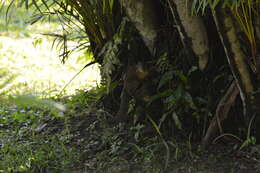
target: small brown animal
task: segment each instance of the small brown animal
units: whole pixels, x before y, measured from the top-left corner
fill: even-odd
[[[149,71],[144,69],[143,65],[141,62],[137,62],[139,63],[133,65],[129,65],[126,71],[124,78],[124,82],[123,89],[121,93],[121,99],[120,106],[119,110],[117,114],[117,119],[120,121],[126,121],[128,118],[128,112],[129,102],[131,98],[131,97],[142,103],[149,95],[148,89],[146,86],[145,82],[147,78],[149,75]]]
[[[130,95],[134,97],[136,97],[136,93],[138,89],[139,88],[140,88],[143,83],[148,76],[148,71],[145,71],[143,66],[142,63],[138,62],[136,65],[130,66],[128,67],[124,80],[124,88],[128,93]]]

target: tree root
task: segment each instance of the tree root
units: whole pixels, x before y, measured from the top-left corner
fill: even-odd
[[[223,132],[221,124],[227,117],[231,107],[234,103],[238,94],[239,94],[239,91],[236,85],[236,83],[234,80],[229,87],[225,94],[220,101],[217,107],[215,115],[210,124],[205,136],[202,140],[202,146],[205,148],[209,145],[213,138],[216,137],[218,131],[219,129],[220,133],[224,133]]]

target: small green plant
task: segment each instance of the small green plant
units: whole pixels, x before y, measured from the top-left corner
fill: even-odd
[[[0,120],[0,138],[1,136],[0,145],[1,146],[0,153],[0,172],[44,172],[48,171],[57,172],[63,172],[72,166],[75,162],[78,153],[73,148],[65,145],[67,136],[66,138],[61,135],[37,134],[37,127],[46,112],[51,116],[56,115],[57,112],[65,111],[65,106],[56,102],[47,99],[43,100],[33,96],[24,96],[4,97],[5,90],[0,93],[0,100],[1,98],[0,111],[1,115]],[[2,72],[0,77],[3,81],[0,88],[3,89],[7,88],[6,90],[11,89],[6,86],[13,84],[12,83],[13,76],[8,76],[6,72]]]
[[[246,147],[253,146],[251,145],[256,145],[256,138],[253,136],[251,136],[251,128],[253,121],[254,120],[256,115],[253,115],[255,116],[251,116],[253,117],[251,118],[248,126],[246,139],[242,144],[239,149],[241,150],[242,149]]]
[[[78,156],[73,148],[66,146],[59,136],[54,136],[46,137],[42,136],[34,137],[32,141],[28,140],[22,140],[17,136],[11,139],[3,138],[4,140],[2,141],[3,145],[0,154],[1,157],[0,162],[0,172],[43,172],[47,171],[56,172],[65,171],[72,167],[76,160]]]

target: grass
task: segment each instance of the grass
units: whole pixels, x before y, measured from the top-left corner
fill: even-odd
[[[61,63],[59,56],[59,51],[52,47],[53,38],[42,35],[42,33],[49,32],[61,33],[61,26],[56,22],[45,22],[29,25],[27,21],[31,12],[19,9],[12,14],[8,26],[3,13],[0,14],[0,92],[0,96],[9,96],[31,94],[45,98],[49,98],[60,94],[63,88],[70,80],[87,62],[91,60],[91,57],[83,52],[76,52],[70,56],[65,65]],[[80,152],[72,146],[68,146],[68,142],[70,138],[71,134],[66,126],[67,117],[62,111],[49,109],[54,102],[48,101],[43,101],[28,97],[21,100],[19,106],[12,104],[7,104],[5,100],[1,100],[0,105],[0,173],[19,172],[68,172],[74,165],[78,163]],[[61,96],[74,94],[80,89],[85,91],[90,89],[98,84],[100,79],[98,66],[94,65],[84,70],[66,89]],[[50,120],[59,122],[50,128],[44,128]],[[56,127],[60,129],[59,134],[51,131]],[[25,102],[34,102],[35,108],[33,104],[22,105]],[[75,46],[75,42],[69,42],[69,46]],[[44,133],[39,132],[44,129]],[[17,99],[15,103],[19,104]]]
[[[108,121],[112,116],[97,104],[93,104],[93,96],[102,91],[93,89],[88,92],[82,92],[61,101],[69,108],[62,117],[57,115],[61,112],[52,112],[42,108],[22,107],[12,106],[14,107],[0,106],[0,148],[0,172],[8,173],[15,172],[29,173],[44,172],[64,172],[101,173],[105,172],[112,173],[117,173],[122,172],[129,173],[133,172],[137,173],[146,172],[157,173],[165,171],[166,172],[215,173],[226,172],[228,173],[240,169],[239,165],[243,165],[243,169],[247,172],[257,173],[260,169],[256,162],[252,160],[245,161],[241,158],[237,158],[237,154],[246,154],[253,158],[255,154],[247,152],[237,152],[230,146],[226,146],[220,145],[212,147],[209,152],[201,148],[199,144],[189,143],[186,141],[177,140],[176,137],[168,138],[169,151],[167,151],[159,136],[153,135],[147,135],[139,125],[127,124],[114,124]],[[164,170],[167,152],[170,153],[168,168]]]
[[[12,94],[10,95],[18,94],[31,93],[47,97],[56,95],[60,93],[62,89],[75,74],[84,66],[87,61],[91,60],[90,55],[84,54],[84,51],[76,52],[71,55],[66,64],[62,64],[59,55],[59,51],[52,46],[53,38],[41,34],[44,33],[61,33],[61,24],[53,22],[51,23],[47,22],[37,23],[33,25],[28,25],[28,16],[31,12],[19,9],[15,13],[11,13],[12,17],[10,22],[7,26],[3,12],[0,18],[0,68],[8,71],[10,75],[15,75],[16,77],[11,86],[7,87],[8,91],[6,94]],[[100,77],[97,65],[93,65],[82,72],[67,88],[63,94],[67,95],[75,93],[77,89],[89,89],[99,83]],[[73,47],[77,44],[73,42],[69,42],[69,46]]]
[[[58,172],[67,172],[65,170],[72,167],[73,164],[77,163],[79,152],[71,146],[69,147],[66,145],[68,140],[69,135],[66,129],[60,133],[53,133],[51,136],[49,130],[45,133],[39,133],[43,128],[42,123],[55,117],[55,113],[47,111],[43,109],[35,109],[23,107],[8,107],[1,105],[0,110],[1,115],[0,122],[0,144],[1,148],[0,153],[0,172],[41,172],[45,171]],[[56,118],[57,121],[62,122],[62,119]]]
[[[0,37],[0,49],[1,47],[0,56],[0,68],[5,69],[11,74],[16,76],[15,80],[12,83],[12,88],[8,93],[13,95],[15,94],[32,93],[36,94],[39,93],[45,95],[55,95],[59,93],[65,85],[84,65],[84,64],[78,62],[79,57],[82,56],[82,52],[75,53],[70,58],[65,65],[61,64],[60,60],[58,57],[58,52],[51,48],[51,42],[46,38],[42,37],[38,37],[38,39],[41,39],[41,43],[35,47],[33,44],[34,39],[30,38],[13,39],[8,37]],[[98,67],[94,66],[87,69],[80,74],[70,85],[66,90],[65,94],[70,94],[75,93],[75,89],[88,89],[96,85],[99,81],[99,76]]]

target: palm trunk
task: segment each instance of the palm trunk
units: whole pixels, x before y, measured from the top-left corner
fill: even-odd
[[[176,25],[180,25],[182,26],[177,26],[178,31],[184,45],[187,48],[191,46],[193,52],[198,59],[200,69],[203,70],[206,66],[208,62],[209,57],[208,56],[209,51],[208,40],[207,32],[204,24],[201,17],[199,16],[192,16],[191,13],[191,9],[192,1],[190,0],[184,1],[186,0],[168,0],[168,3],[171,9],[172,14],[173,14],[176,21],[178,24],[177,20],[179,19],[181,23]]]
[[[237,37],[237,33],[232,18],[230,14],[227,10],[223,9],[218,9],[218,11],[215,11],[212,9],[214,20],[226,54],[227,59],[238,89],[240,94],[241,99],[243,104],[243,113],[245,117],[246,123],[248,123],[249,118],[247,117],[250,109],[250,102],[252,98],[250,98],[253,91],[253,86],[250,75],[248,67],[245,60],[246,58],[243,52],[242,52],[240,43]],[[223,120],[227,118],[230,107],[234,102],[237,94],[236,86],[231,85],[230,88],[220,102],[218,107],[214,118],[211,122],[206,134],[202,141],[202,145],[205,147],[209,144],[212,138],[216,136],[218,127],[220,128],[220,132],[222,133],[220,124]]]
[[[246,62],[246,58],[247,58],[242,51],[240,43],[238,39],[237,34],[233,20],[231,16],[232,16],[228,11],[223,9],[219,9],[217,12],[213,11],[213,14],[216,25],[226,54],[229,64],[230,67],[239,89],[241,98],[245,105],[250,99],[250,97],[253,91],[253,85],[247,63]],[[243,113],[246,114],[246,112]]]
[[[135,1],[131,0],[120,0],[121,5],[123,6],[125,10],[127,15],[134,24],[137,29],[150,52],[152,56],[153,55],[155,54],[154,49],[157,36],[157,31],[159,27],[158,16],[156,12],[158,11],[154,3],[153,3],[149,0],[139,0]]]

